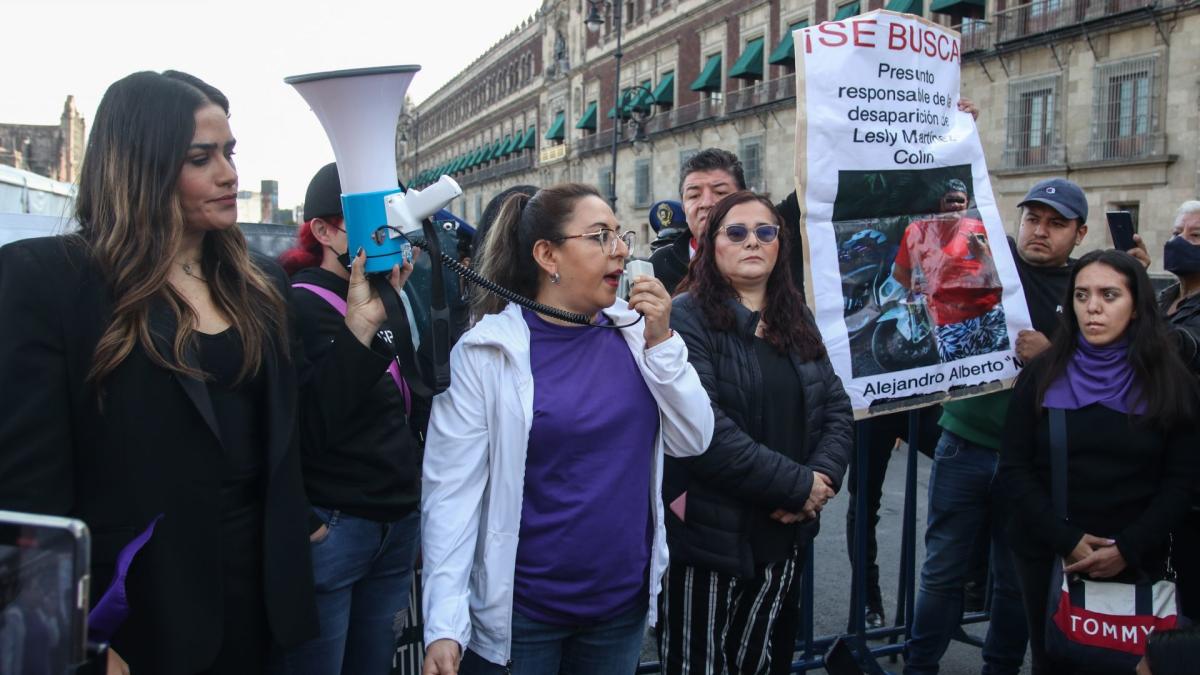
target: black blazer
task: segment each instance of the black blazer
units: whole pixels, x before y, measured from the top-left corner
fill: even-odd
[[[112,642],[136,673],[194,673],[210,666],[222,642],[221,532],[220,493],[223,458],[219,431],[205,383],[158,368],[138,345],[104,383],[102,397],[86,379],[97,342],[110,321],[113,298],[79,237],[52,237],[16,242],[0,249],[0,406],[0,508],[71,516],[86,521],[92,533],[92,601],[96,601],[112,579],[117,552],[159,514],[164,514],[151,540],[134,561],[127,583],[133,613]],[[295,338],[288,358],[278,341],[264,355],[266,439],[263,492],[263,597],[272,634],[282,645],[294,644],[317,634],[309,547],[309,509],[301,477],[297,434],[337,424],[386,369],[388,359],[359,344],[347,330],[318,368],[309,368]],[[168,356],[175,325],[169,309],[153,309],[150,324],[157,349]],[[278,286],[282,298],[289,298],[286,276],[272,261],[255,260]]]

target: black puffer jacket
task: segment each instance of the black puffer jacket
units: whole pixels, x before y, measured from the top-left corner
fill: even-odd
[[[762,377],[752,342],[760,316],[731,300],[738,331],[714,331],[689,293],[683,293],[673,301],[671,325],[686,341],[690,360],[714,404],[715,426],[712,442],[704,455],[686,459],[666,458],[664,468],[664,502],[668,504],[687,491],[685,521],[669,512],[665,519],[672,561],[742,577],[753,576],[755,563],[749,540],[752,517],[779,508],[800,513],[811,489],[814,469],[828,475],[839,489],[852,450],[853,422],[850,402],[827,357],[807,362],[791,357],[803,389],[803,399],[796,406],[805,416],[805,438],[800,463],[754,440],[763,425]],[[807,539],[817,534],[818,522],[806,523],[800,538]]]
[[[1168,315],[1167,311],[1179,296],[1181,286],[1177,283],[1161,291],[1158,300],[1160,309],[1169,324],[1175,331],[1180,350],[1180,356],[1193,372],[1200,374],[1200,295],[1194,295],[1183,300],[1174,314]]]

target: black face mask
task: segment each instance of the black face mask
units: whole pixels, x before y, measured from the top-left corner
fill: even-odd
[[[352,262],[348,250],[337,255],[337,260],[342,266],[348,270],[351,268]]]
[[[1164,244],[1164,268],[1169,272],[1178,276],[1195,274],[1200,273],[1200,245],[1193,244],[1181,236],[1174,236]]]

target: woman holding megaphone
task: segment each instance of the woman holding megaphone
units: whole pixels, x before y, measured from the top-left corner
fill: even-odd
[[[92,637],[111,642],[109,673],[262,673],[271,643],[293,645],[316,634],[309,546],[309,508],[302,483],[297,440],[319,428],[337,428],[389,366],[389,358],[369,346],[386,313],[363,276],[364,257],[355,258],[348,287],[346,321],[320,365],[310,366],[289,325],[287,278],[275,263],[250,252],[236,224],[237,175],[227,99],[220,91],[189,74],[138,72],[110,85],[98,108],[81,169],[76,233],[17,242],[0,249],[0,313],[7,319],[0,347],[0,508],[71,516],[86,521],[92,536]]]
[[[711,408],[681,339],[669,329],[670,299],[660,281],[646,275],[635,278],[628,303],[616,297],[631,239],[620,232],[613,212],[592,186],[565,184],[509,197],[487,235],[481,251],[481,274],[504,287],[549,306],[595,318],[591,327],[568,323],[492,296],[480,298],[477,324],[461,338],[451,355],[452,386],[434,400],[423,468],[422,501],[426,674],[480,673],[618,675],[635,672],[647,621],[652,622],[667,558],[660,487],[663,454],[694,456],[706,450],[714,428]]]

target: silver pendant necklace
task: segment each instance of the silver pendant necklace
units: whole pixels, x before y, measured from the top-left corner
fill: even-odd
[[[190,277],[207,284],[206,279],[193,271],[193,264],[186,262],[177,263],[181,266],[185,274]]]

